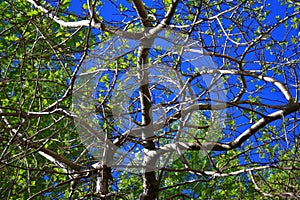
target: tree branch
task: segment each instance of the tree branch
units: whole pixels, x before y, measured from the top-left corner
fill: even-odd
[[[152,36],[157,34],[158,33],[164,28],[168,25],[170,24],[171,19],[175,13],[177,6],[179,2],[179,0],[173,0],[173,2],[170,6],[169,9],[166,14],[164,18],[160,23],[159,25],[154,28],[152,28],[149,32],[151,36],[152,34]]]
[[[48,17],[52,19],[57,23],[62,26],[70,28],[87,27],[95,28],[101,30],[106,31],[113,34],[126,38],[133,39],[139,39],[143,37],[143,33],[141,32],[130,32],[124,31],[119,28],[106,25],[93,18],[90,20],[83,20],[71,22],[65,21],[54,15],[48,10],[42,6],[37,4],[34,0],[27,0],[27,2],[31,3],[34,7],[40,10],[45,13]]]
[[[300,110],[300,103],[292,103],[287,105],[285,109],[275,112],[267,116],[262,118],[241,134],[241,135],[231,142],[227,143],[213,142],[205,142],[201,144],[193,142],[178,142],[165,145],[154,150],[149,150],[145,153],[149,160],[154,159],[166,153],[175,152],[179,149],[184,150],[202,150],[227,151],[239,147],[248,139],[263,127],[271,122],[282,118],[282,116],[285,116],[297,111]]]
[[[231,70],[232,69],[226,70],[213,69],[211,70],[204,70],[196,73],[188,80],[191,81],[195,78],[201,75],[208,74],[212,74],[219,73],[223,75],[225,74],[240,75],[255,77],[255,78],[266,81],[267,82],[273,83],[282,93],[285,97],[288,102],[293,102],[293,99],[291,94],[289,90],[280,82],[274,78],[272,77],[263,76],[262,74],[257,74],[253,72],[249,71]]]
[[[135,6],[138,14],[141,19],[143,26],[147,27],[151,27],[153,26],[148,16],[148,14],[144,6],[142,1],[140,0],[133,0]]]
[[[17,132],[19,131],[15,129],[14,129],[5,118],[6,117],[2,116],[3,117],[6,124],[16,136],[20,140],[25,142],[29,147],[34,149],[37,150],[40,155],[44,157],[48,160],[52,162],[57,166],[67,172],[67,168],[63,165],[65,165],[76,171],[80,171],[82,168],[80,165],[76,164],[69,160],[50,150],[45,148],[44,147],[24,138],[22,134]],[[2,112],[2,109],[0,109],[0,112]]]

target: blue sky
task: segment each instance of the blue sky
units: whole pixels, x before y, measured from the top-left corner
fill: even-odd
[[[277,22],[276,21],[275,16],[279,15],[279,18],[283,18],[285,10],[283,10],[281,5],[276,1],[269,1],[272,2],[270,7],[271,11],[266,20],[267,21],[272,24]],[[105,20],[109,21],[112,19],[117,21],[123,18],[119,17],[117,17],[113,14],[118,12],[118,10],[110,3],[106,3],[102,9],[100,14],[102,15]],[[282,96],[279,96],[274,93],[269,92],[263,94],[269,99],[263,100],[269,103],[271,102],[273,104],[277,104],[281,102],[285,102],[285,101]],[[284,26],[282,24],[281,27],[277,30],[272,33],[272,37],[277,40],[282,40],[284,37],[286,32],[281,30],[284,30]],[[76,13],[81,14],[81,5],[80,1],[76,0],[72,0],[71,3],[70,11],[74,11]],[[258,154],[253,154],[252,159],[255,160],[264,160],[266,159],[261,159]],[[117,0],[116,5],[118,5],[121,3],[125,6],[129,6],[129,4],[125,1],[118,1]],[[248,119],[244,117],[243,117],[239,119],[238,123],[248,122]],[[259,64],[255,65],[249,66],[249,68],[260,68]],[[255,138],[252,137],[247,143],[252,142],[256,142]],[[268,75],[273,76],[275,76],[275,73],[269,71]],[[269,54],[267,57],[270,59],[274,59],[273,55]],[[242,126],[241,131],[250,126],[249,124],[243,127]],[[148,5],[152,5],[152,1],[146,1],[147,6]],[[276,76],[277,79],[282,80],[283,80],[283,76]],[[45,175],[43,179],[48,181],[49,177]],[[286,52],[286,55],[290,55],[292,53],[290,52]],[[291,36],[290,37],[291,33],[286,39],[289,40]],[[250,89],[254,89],[254,83]],[[241,160],[241,164],[245,161]],[[248,59],[251,59],[251,54]],[[271,124],[276,124],[276,122],[275,122]],[[229,140],[229,138],[228,138],[224,140]],[[265,157],[268,158],[268,155]],[[233,118],[236,116],[232,116]],[[226,26],[226,24],[223,25]],[[240,114],[242,113],[237,113]]]
[[[274,16],[279,16],[279,19],[281,19],[286,15],[285,11],[281,5],[276,1],[267,1],[266,4],[270,3],[270,7],[269,7],[271,11],[267,17],[265,21],[269,24],[275,24],[277,21]],[[118,11],[113,4],[109,3],[105,3],[99,14],[107,21],[113,20],[117,21],[123,19],[121,16],[117,16]],[[267,97],[261,101],[263,102],[274,104],[281,104],[286,102],[281,93],[279,96],[278,93],[272,93],[269,91],[264,91],[263,96]],[[288,37],[284,39],[286,32],[285,28],[284,30],[284,25],[281,25],[276,31],[272,32],[271,37],[277,40],[285,40],[283,39],[289,40],[292,34],[288,35]],[[82,10],[81,9],[80,1],[72,0],[71,6],[70,10],[80,14]],[[252,63],[252,64],[246,66],[245,69],[259,69],[261,68],[259,64]],[[268,71],[267,75],[271,76],[275,76],[279,80],[283,80],[283,76],[275,75],[275,73],[271,71]],[[250,84],[248,90],[255,90],[255,84],[261,84],[263,81],[255,81],[252,85]],[[125,6],[132,6],[126,1],[117,1],[114,5],[119,6],[121,2]],[[276,58],[272,55],[267,51],[265,51],[267,59],[273,60]],[[239,122],[240,123],[248,121],[249,119],[242,117]],[[251,60],[254,55],[250,54],[245,58]],[[154,2],[150,1],[146,1],[146,4],[150,6]],[[225,28],[228,25],[226,21],[227,20],[223,20]],[[285,52],[286,56],[290,55],[293,52]],[[241,131],[246,129],[247,126],[242,126]],[[243,97],[245,100],[249,100],[247,95]],[[251,78],[246,78],[246,80],[251,81]],[[236,81],[236,79],[232,79],[232,83]],[[289,12],[293,11],[290,7]],[[251,95],[255,98],[255,94]],[[273,84],[266,84],[270,86]],[[250,124],[248,124],[249,128]],[[254,26],[255,24],[251,25]]]

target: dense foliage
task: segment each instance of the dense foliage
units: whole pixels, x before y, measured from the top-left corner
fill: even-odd
[[[300,29],[300,3],[289,0],[270,1],[174,0],[153,1],[129,0],[86,1],[54,0],[2,0],[0,4],[0,59],[0,199],[9,199],[174,199],[300,199],[300,157],[299,153],[300,137],[299,117],[300,104],[299,99],[300,49],[299,45]],[[118,166],[114,156],[127,162],[132,158],[128,168]],[[201,55],[184,53],[193,50],[201,51]]]

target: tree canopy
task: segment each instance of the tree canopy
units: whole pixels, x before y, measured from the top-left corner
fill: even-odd
[[[5,199],[136,199],[144,200],[159,199],[300,199],[300,157],[299,153],[300,137],[300,109],[299,94],[300,48],[299,44],[300,30],[300,3],[292,0],[227,1],[217,0],[165,0],[153,1],[131,0],[109,0],[105,1],[91,0],[2,0],[1,4],[0,47],[0,198]]]

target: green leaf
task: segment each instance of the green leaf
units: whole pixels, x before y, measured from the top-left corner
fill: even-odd
[[[32,10],[28,12],[27,13],[28,16],[33,16],[38,14],[38,10]]]
[[[293,44],[297,44],[299,41],[296,37],[292,36],[291,40]]]
[[[88,6],[85,2],[83,5],[83,9],[88,9]]]

